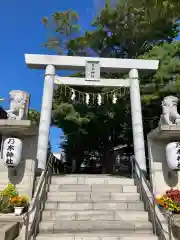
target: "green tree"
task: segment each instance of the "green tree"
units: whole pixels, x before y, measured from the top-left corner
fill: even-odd
[[[180,6],[178,1],[174,1],[140,0],[119,0],[115,8],[111,8],[109,4],[107,4],[105,6],[93,22],[93,26],[97,28],[91,32],[86,32],[84,36],[76,39],[72,39],[68,44],[71,54],[78,55],[82,55],[96,54],[102,57],[116,57],[135,58],[151,49],[156,44],[160,44],[163,42],[171,42],[177,37],[179,30],[179,21]]]
[[[46,17],[42,18],[42,23],[48,31],[52,32],[53,30],[53,36],[51,33],[47,40],[42,46],[46,47],[52,50],[54,50],[60,54],[67,50],[67,44],[70,39],[74,36],[74,38],[79,31],[78,19],[79,17],[77,13],[77,12],[70,10],[62,12],[56,12],[52,14],[50,18]]]
[[[141,1],[128,0],[119,2],[116,8],[112,8],[107,4],[98,17],[94,20],[93,25],[97,28],[93,32],[85,32],[84,36],[79,37],[66,42],[69,55],[97,55],[103,57],[115,57],[153,59],[160,59],[160,65],[159,70],[154,74],[148,74],[141,77],[140,81],[141,87],[143,119],[145,136],[153,128],[157,126],[161,110],[160,103],[163,97],[168,94],[177,94],[179,87],[179,42],[173,42],[174,38],[178,35],[178,28],[179,6],[176,1]],[[61,87],[58,87],[55,92],[53,105],[54,119],[54,124],[63,129],[67,138],[63,145],[70,163],[74,157],[79,167],[84,160],[90,153],[98,151],[100,154],[102,164],[108,150],[116,145],[126,143],[132,146],[132,132],[130,108],[129,96],[124,97],[119,99],[116,105],[113,105],[108,102],[104,105],[100,107],[96,105],[90,106],[86,106],[78,102],[72,104],[65,93],[61,91]],[[102,77],[120,78],[119,74],[107,74]],[[93,91],[90,89],[73,87],[84,92]],[[105,91],[108,89],[97,89],[97,91]],[[83,76],[83,72],[78,74]]]
[[[32,122],[32,124],[34,124],[38,125],[40,120],[40,113],[34,109],[29,109],[28,116],[28,120],[31,120]]]

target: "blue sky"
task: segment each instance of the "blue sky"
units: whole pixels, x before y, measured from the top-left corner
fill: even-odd
[[[44,71],[28,69],[25,64],[24,55],[26,53],[47,54],[51,52],[40,46],[46,39],[49,34],[45,28],[41,25],[41,19],[45,16],[50,16],[55,11],[62,11],[70,9],[76,10],[79,14],[80,18],[80,23],[83,30],[89,29],[92,18],[99,8],[103,0],[68,0],[64,1],[58,0],[45,1],[41,0],[16,0],[18,1],[10,0],[1,0],[0,13],[1,18],[0,25],[1,32],[0,51],[0,70],[1,82],[0,97],[4,97],[5,101],[2,105],[7,108],[8,104],[8,92],[14,89],[24,90],[30,93],[31,97],[31,103],[30,107],[38,110],[39,111],[41,107],[41,103],[43,87],[43,77]],[[60,130],[53,128],[51,131],[51,138],[53,149],[54,151],[58,151],[60,133],[62,134]]]
[[[0,11],[0,15],[1,19],[0,24],[1,33],[0,48],[0,72],[1,82],[0,97],[4,97],[5,101],[2,105],[6,107],[8,106],[8,92],[13,89],[18,89],[26,91],[31,94],[31,103],[30,107],[39,111],[41,106],[42,93],[43,89],[43,76],[44,72],[39,70],[29,70],[25,64],[24,55],[26,53],[47,54],[51,52],[40,46],[46,39],[49,34],[45,28],[41,25],[41,19],[45,16],[50,16],[55,11],[63,11],[68,9],[72,9],[77,11],[80,17],[80,23],[82,30],[89,30],[91,21],[104,2],[104,0],[53,0],[49,1],[37,0],[1,0]],[[54,151],[58,151],[59,141],[59,136],[63,133],[58,129],[53,128],[51,131],[51,138],[53,149]]]

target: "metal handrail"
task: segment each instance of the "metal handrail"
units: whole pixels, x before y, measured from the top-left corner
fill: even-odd
[[[146,211],[147,210],[150,210],[149,215],[152,211],[152,222],[154,234],[159,236],[161,240],[172,240],[174,239],[172,233],[172,225],[174,220],[171,212],[166,212],[165,215],[167,216],[168,222],[167,221],[168,227],[168,231],[166,231],[163,227],[161,222],[156,213],[156,204],[155,197],[154,195],[150,184],[146,178],[136,159],[132,159],[131,161],[132,167],[132,176],[134,179],[139,191],[141,200],[144,202]],[[151,196],[149,197],[147,193],[147,189]],[[166,237],[168,234],[168,238]],[[135,176],[134,174],[135,172]]]
[[[37,231],[41,216],[41,213],[43,209],[46,198],[45,194],[47,193],[46,188],[49,182],[50,173],[52,169],[52,166],[53,154],[51,153],[47,161],[46,167],[45,170],[43,170],[41,174],[33,197],[28,211],[25,215],[24,217],[25,235],[25,240],[30,240],[32,236],[34,240],[37,233]]]

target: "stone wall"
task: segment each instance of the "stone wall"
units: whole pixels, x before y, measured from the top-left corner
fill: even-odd
[[[0,160],[1,158],[0,165],[0,189],[2,189],[9,183],[16,185],[18,191],[22,194],[32,197],[33,185],[34,185],[35,175],[37,168],[36,158],[37,152],[38,130],[38,126],[31,125],[31,121],[27,120],[0,120],[0,132],[3,136],[1,147]],[[22,158],[19,165],[15,168],[8,168],[4,165],[2,157],[2,149],[3,143],[5,139],[12,136],[16,137],[22,140],[23,146],[22,154]]]
[[[180,141],[180,130],[178,134],[178,129],[176,129],[173,133],[172,129],[162,129],[158,128],[154,130],[149,134],[148,135],[148,147],[149,161],[150,173],[151,183],[153,187],[153,191],[156,193],[163,193],[166,189],[173,188],[180,188],[180,171],[172,171],[168,166],[166,158],[166,147],[168,143],[175,141]]]
[[[1,153],[0,170],[0,187],[3,188],[7,183],[11,183],[15,185],[20,193],[28,195],[30,198],[32,195],[32,193],[35,175],[36,167],[36,163],[37,143],[37,136],[30,136],[21,138],[23,141],[23,147],[22,158],[20,163],[16,168],[16,169],[7,168],[4,164],[2,159],[2,155]],[[7,138],[5,137],[2,139],[4,140]],[[3,142],[2,140],[2,144],[3,146]]]

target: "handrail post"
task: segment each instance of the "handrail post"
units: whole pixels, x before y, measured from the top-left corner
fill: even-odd
[[[155,217],[156,215],[156,206],[154,197],[153,195],[152,201],[153,213],[153,217],[152,222],[153,220],[153,226],[154,234],[157,235],[156,221]]]
[[[40,204],[40,200],[38,196],[38,200],[36,204],[37,204],[38,214],[36,214],[36,220],[33,233],[32,232],[33,239],[35,239],[38,227],[39,221],[40,215],[39,217],[40,212],[40,208],[39,210]]]
[[[133,157],[130,157],[131,167],[131,177],[134,178],[134,166]]]
[[[29,237],[28,238],[29,228],[29,216],[28,214],[25,218],[25,240],[30,240],[28,239]]]
[[[142,190],[142,176],[141,172],[139,172],[140,176],[140,200],[143,201]]]
[[[169,210],[168,213],[168,228],[169,236],[169,240],[172,240],[172,214]]]

